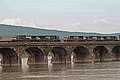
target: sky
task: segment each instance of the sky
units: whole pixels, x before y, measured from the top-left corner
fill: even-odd
[[[119,33],[120,31],[120,0],[0,0],[0,23],[3,24],[8,24],[17,25],[28,26],[38,28],[47,29],[51,29],[67,31],[76,32],[89,32],[108,33]]]

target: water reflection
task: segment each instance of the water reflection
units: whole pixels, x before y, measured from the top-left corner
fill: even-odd
[[[22,66],[18,67],[0,67],[0,80],[119,80],[120,78],[120,64],[119,60],[118,62],[100,62],[92,64],[91,63],[87,64],[89,63],[83,64],[77,63],[73,64],[75,63],[69,64],[52,64],[48,62],[48,65],[43,64],[37,65],[27,65],[25,64],[27,60],[25,59],[23,59],[23,61]]]
[[[2,66],[2,73],[7,72],[21,72],[22,70],[21,66],[10,66],[12,67],[8,66],[4,66],[3,68]]]
[[[44,71],[48,71],[48,66],[45,64],[36,64],[32,65],[28,65],[28,72],[35,72]]]

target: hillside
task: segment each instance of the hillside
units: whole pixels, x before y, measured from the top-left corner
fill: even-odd
[[[6,36],[21,35],[57,35],[62,37],[72,35],[89,35],[87,36],[93,35],[91,36],[95,35],[93,36],[104,35],[117,35],[120,33],[112,34],[106,34],[92,33],[78,32],[69,32],[65,31],[51,30],[44,29],[34,28],[27,27],[17,26],[10,25],[0,24],[0,36]]]

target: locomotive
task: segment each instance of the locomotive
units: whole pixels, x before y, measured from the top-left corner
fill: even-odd
[[[1,36],[0,38],[0,42],[60,42],[59,36],[53,35],[37,36],[25,35],[18,35],[16,36]]]

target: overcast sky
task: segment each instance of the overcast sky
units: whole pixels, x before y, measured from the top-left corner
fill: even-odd
[[[51,29],[63,30],[68,31],[87,32],[92,32],[109,33],[120,32],[120,0],[0,0],[0,23],[11,24],[28,26]]]

